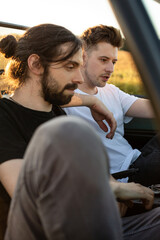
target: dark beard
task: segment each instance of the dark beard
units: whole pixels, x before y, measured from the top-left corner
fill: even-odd
[[[73,95],[64,96],[63,93],[64,92],[58,93],[56,94],[55,92],[54,94],[49,92],[50,91],[46,91],[45,94],[45,101],[49,102],[50,104],[59,105],[61,106],[62,105],[68,104],[70,102]]]
[[[64,95],[65,88],[66,89],[75,89],[79,86],[76,84],[67,84],[63,89],[61,92],[57,93],[58,89],[58,85],[56,81],[55,82],[53,78],[52,81],[54,81],[54,84],[50,88],[48,82],[46,78],[43,78],[42,81],[42,92],[44,100],[50,103],[50,104],[59,105],[64,105],[69,103],[70,102],[73,95]]]

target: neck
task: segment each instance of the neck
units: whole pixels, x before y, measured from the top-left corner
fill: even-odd
[[[15,91],[12,97],[13,101],[17,102],[16,103],[21,105],[25,107],[33,110],[42,111],[48,112],[51,111],[52,107],[52,105],[45,101],[44,100],[42,96],[40,95],[40,91],[39,91],[37,86],[36,90],[33,86],[29,86],[29,84],[24,84],[24,85],[15,90]]]
[[[98,90],[97,87],[91,88],[90,87],[87,83],[83,82],[85,83],[79,85],[78,88],[82,91],[91,95],[93,95],[97,94]]]
[[[90,81],[89,80],[83,70],[82,69],[82,74],[84,81],[82,84],[79,84],[78,88],[82,91],[91,95],[95,95],[98,91],[97,86],[93,85],[94,84]]]

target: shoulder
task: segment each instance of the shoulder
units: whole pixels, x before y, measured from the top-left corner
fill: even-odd
[[[98,87],[98,92],[102,94],[106,94],[109,95],[107,94],[115,95],[119,95],[119,94],[121,91],[119,88],[112,84],[108,84],[108,83],[103,87]]]
[[[11,101],[6,98],[1,98],[0,101],[0,106],[4,104],[9,101]]]
[[[17,114],[18,109],[17,104],[14,103],[10,100],[6,98],[2,98],[1,100],[0,98],[0,115],[1,119],[8,119],[10,122],[12,117],[13,119],[13,116],[16,116]]]
[[[122,90],[118,87],[112,84],[107,84],[106,86],[106,90],[110,91],[111,92],[117,96],[122,97],[126,97],[130,98],[132,95],[129,94]]]
[[[52,105],[52,110],[56,116],[66,115],[65,111],[59,106],[57,105]]]
[[[2,109],[7,108],[12,105],[11,99],[10,101],[8,98],[1,98],[0,101],[0,108]]]
[[[102,88],[98,88],[102,90],[103,89],[106,91],[113,91],[117,92],[121,90],[116,86],[112,84],[106,83],[106,85]]]
[[[112,84],[106,84],[106,88],[111,90],[117,92],[121,91],[118,87]]]
[[[6,111],[7,113],[7,110],[11,108],[10,105],[10,100],[9,100],[5,98],[1,98],[0,101],[0,116],[6,115],[5,114]]]

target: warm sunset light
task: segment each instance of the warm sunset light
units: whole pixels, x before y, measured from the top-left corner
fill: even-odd
[[[108,0],[49,0],[42,1],[36,0],[28,0],[24,6],[21,0],[6,0],[1,3],[1,10],[0,21],[23,25],[26,26],[31,27],[38,24],[45,23],[52,23],[56,24],[61,25],[69,29],[74,33],[78,35],[82,33],[85,29],[99,24],[103,24],[115,27],[121,29],[114,15],[111,7]],[[110,82],[116,85],[124,90],[134,94],[135,92],[139,94],[141,93],[143,88],[139,74],[134,65],[134,63],[130,53],[122,50],[119,54],[119,60],[116,66],[115,72],[110,80]],[[142,0],[147,11],[155,28],[158,35],[160,38],[160,4],[158,4],[157,0]],[[4,28],[0,27],[0,35],[12,33],[16,33],[20,34],[24,31]],[[0,67],[2,70],[5,66],[7,61],[4,57],[0,56],[1,60]],[[130,86],[130,82],[133,84]]]
[[[28,0],[27,4],[23,5],[21,0],[17,0],[13,1],[9,0],[7,1],[2,1],[1,6],[1,12],[0,21],[18,24],[31,27],[38,24],[43,23],[53,23],[64,26],[72,31],[76,34],[80,34],[87,28],[98,24],[102,24],[111,25],[115,27],[120,28],[110,6],[108,0],[66,0],[47,0],[43,1],[35,0]],[[148,11],[149,9],[149,14],[157,32],[158,36],[160,36],[160,25],[159,27],[160,19],[160,5],[154,0],[141,0]],[[7,33],[5,29],[0,27],[0,35]],[[15,32],[15,30],[10,30],[10,32]],[[7,9],[7,11],[4,10]]]
[[[14,1],[10,0],[1,2],[1,9],[7,9],[7,15],[5,11],[1,11],[1,21],[14,23],[23,25],[28,26],[33,26],[42,23],[53,23],[65,26],[76,34],[79,34],[88,27],[100,24],[112,25],[119,28],[119,26],[113,14],[110,6],[107,0],[79,0],[81,1],[75,0],[48,0],[42,1],[34,0],[28,0],[24,6],[21,0],[16,0]],[[10,6],[8,9],[8,5]]]
[[[66,0],[47,0],[43,1],[35,0],[29,0],[23,5],[21,0],[7,0],[1,2],[1,12],[0,21],[7,22],[29,26],[33,26],[42,23],[53,23],[65,26],[76,34],[80,34],[84,30],[89,27],[94,25],[101,24],[111,25],[120,28],[115,18],[109,3],[108,4],[108,0]],[[160,28],[159,24],[160,20],[160,5],[156,1],[146,0],[141,0],[149,10],[153,21],[155,25],[159,28],[157,30],[160,36]],[[0,33],[2,33],[4,29],[0,27]]]

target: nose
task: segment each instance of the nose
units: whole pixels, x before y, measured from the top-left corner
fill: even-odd
[[[105,71],[111,73],[113,73],[114,69],[114,65],[112,61],[111,61],[107,62],[107,63],[105,67]]]
[[[72,82],[78,84],[82,84],[84,81],[82,74],[80,69],[76,69],[78,70],[76,71],[74,76]]]

